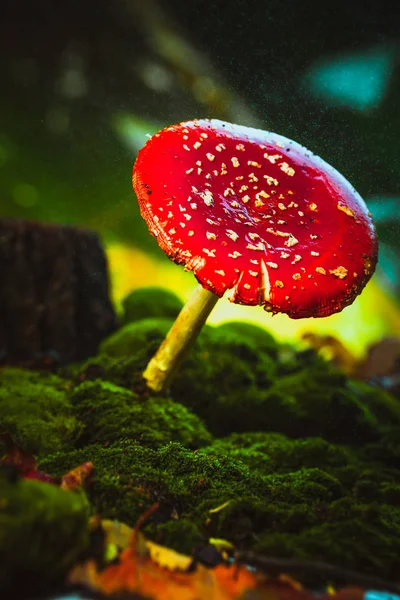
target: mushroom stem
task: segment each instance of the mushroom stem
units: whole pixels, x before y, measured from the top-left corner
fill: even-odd
[[[164,391],[174,375],[176,369],[190,346],[197,337],[213,308],[218,300],[218,296],[208,290],[204,289],[200,283],[194,290],[169,331],[165,339],[155,354],[149,362],[143,374],[149,388],[156,392],[160,392]]]

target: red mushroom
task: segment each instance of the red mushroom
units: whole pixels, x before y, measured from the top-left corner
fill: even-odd
[[[148,386],[157,391],[164,389],[178,361],[201,328],[219,297],[227,291],[231,302],[250,305],[263,305],[265,310],[275,313],[282,312],[293,318],[324,317],[340,311],[353,302],[373,273],[377,262],[377,237],[371,217],[363,200],[347,180],[328,164],[294,141],[273,133],[214,120],[197,120],[171,126],[154,135],[140,151],[133,172],[133,186],[138,198],[141,213],[159,244],[169,258],[193,272],[200,283],[144,373]]]

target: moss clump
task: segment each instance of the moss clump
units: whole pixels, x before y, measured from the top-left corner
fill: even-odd
[[[23,449],[34,454],[42,455],[50,452],[57,448],[71,448],[80,432],[80,425],[73,413],[72,407],[68,397],[68,384],[62,379],[54,375],[37,373],[15,368],[5,368],[0,371],[0,431],[10,433],[18,445]],[[0,453],[4,450],[0,444]]]
[[[390,579],[396,580],[399,570],[399,562],[400,510],[384,505],[357,505],[346,500],[339,500],[332,504],[326,512],[327,521],[312,526],[304,530],[300,536],[293,532],[285,532],[273,531],[262,534],[254,547],[256,551],[266,554],[290,557],[294,555],[299,558],[319,557],[319,559],[346,566],[355,564],[363,572],[375,574],[379,573]],[[341,516],[344,505],[346,509],[346,516],[335,518],[336,507],[340,507]]]
[[[66,491],[56,486],[36,481],[19,479],[14,472],[0,471],[0,589],[3,597],[31,597],[62,578],[82,554],[88,543],[88,521],[89,513],[87,500],[83,492]]]
[[[129,390],[140,390],[143,392],[145,385],[142,374],[149,358],[145,349],[131,357],[127,356],[121,357],[110,357],[104,354],[88,359],[85,363],[75,366],[69,370],[66,376],[74,381],[75,385],[85,381],[91,381],[99,379],[106,381],[125,388]]]
[[[212,445],[205,451],[192,452],[175,443],[170,443],[155,450],[125,441],[108,447],[88,446],[83,450],[50,456],[39,465],[47,471],[58,474],[85,460],[92,460],[96,466],[97,478],[90,492],[94,509],[109,518],[118,518],[131,524],[157,499],[160,503],[160,509],[145,526],[145,532],[160,543],[166,543],[179,550],[188,552],[191,544],[207,543],[209,537],[225,538],[233,542],[240,548],[253,549],[277,556],[292,556],[314,559],[322,556],[325,560],[342,564],[345,555],[347,567],[391,577],[400,564],[400,508],[396,505],[376,503],[369,505],[358,498],[356,493],[357,469],[353,469],[354,480],[349,483],[342,468],[359,460],[351,451],[344,451],[331,460],[331,467],[303,467],[290,471],[284,460],[274,473],[264,473],[262,469],[251,469],[241,461],[216,452],[212,455]],[[281,439],[285,448],[296,444],[295,440]],[[226,506],[218,512],[209,512],[226,502]],[[357,531],[357,537],[352,539],[352,530]],[[328,540],[332,533],[332,546]],[[368,546],[367,552],[363,539]]]
[[[240,431],[252,429],[257,420],[256,410],[262,400],[263,391],[271,386],[276,376],[276,359],[268,353],[259,351],[255,343],[244,336],[222,333],[218,329],[209,329],[184,362],[171,385],[171,394],[174,399],[186,405],[200,416],[214,435],[225,435],[234,430]]]
[[[330,473],[335,474],[345,468],[354,467],[354,471],[360,468],[361,461],[359,455],[355,450],[342,446],[330,443],[319,437],[313,437],[298,439],[291,439],[281,433],[249,432],[247,433],[234,433],[227,437],[215,440],[213,444],[202,451],[208,454],[223,455],[241,461],[251,468],[260,471],[265,474],[282,473],[289,473],[304,468],[316,468],[322,466]]]
[[[90,497],[96,510],[106,517],[122,519],[132,525],[146,508],[156,500],[161,501],[161,507],[155,518],[158,523],[170,521],[170,528],[174,528],[170,515],[174,512],[181,518],[186,518],[195,523],[199,531],[205,524],[208,517],[208,510],[236,497],[258,493],[264,496],[268,493],[269,487],[260,474],[251,472],[247,466],[242,463],[222,457],[207,456],[200,451],[191,451],[177,443],[170,443],[155,450],[125,440],[105,448],[98,445],[88,446],[81,450],[63,454],[58,453],[41,461],[40,468],[54,474],[60,474],[84,460],[91,460],[95,465],[97,477],[90,491]],[[180,540],[176,538],[174,546],[179,547]]]
[[[216,328],[206,327],[180,367],[169,392],[174,400],[186,406],[203,420],[211,433],[216,436],[226,436],[232,432],[261,431],[277,431],[293,437],[318,436],[332,442],[354,444],[378,440],[383,425],[400,421],[400,403],[382,390],[348,380],[345,375],[312,351],[296,352],[288,346],[279,347],[269,334],[250,324],[232,322]],[[90,361],[80,370],[79,377],[86,378],[96,376],[133,389],[140,385],[142,372],[150,356],[154,353],[172,322],[164,319],[146,319],[125,327],[104,342],[103,349],[111,358],[99,357]]]
[[[388,402],[387,395],[380,390],[365,386],[359,386],[350,381],[334,367],[313,353],[300,353],[297,365],[293,359],[280,362],[279,355],[275,359],[268,353],[256,349],[253,343],[239,337],[234,341],[221,340],[218,334],[211,332],[207,344],[193,350],[172,384],[171,396],[201,416],[212,433],[217,436],[224,436],[233,431],[277,431],[294,437],[309,436],[320,436],[332,442],[353,444],[375,440],[379,437],[385,414],[386,423],[398,421],[399,402],[393,398]]]
[[[151,318],[164,318],[175,319],[183,307],[183,303],[176,294],[164,288],[150,286],[137,289],[131,292],[122,302],[123,314],[122,320],[123,324],[134,322],[144,319]]]
[[[259,350],[273,356],[277,356],[279,347],[277,342],[275,339],[269,332],[262,328],[250,323],[241,321],[231,321],[222,324],[215,329],[214,338],[231,344],[235,344],[238,339],[244,339],[251,343]]]
[[[73,389],[71,397],[76,416],[84,426],[79,441],[79,445],[95,443],[110,443],[122,438],[138,441],[142,444],[157,447],[170,441],[178,441],[190,448],[196,448],[211,443],[212,437],[197,416],[189,412],[187,408],[167,398],[153,398],[141,399],[134,393],[126,389],[105,381],[97,380],[85,382]]]
[[[162,343],[174,320],[167,318],[147,318],[126,325],[104,340],[100,346],[100,352],[112,357],[131,356],[150,345],[154,350]]]

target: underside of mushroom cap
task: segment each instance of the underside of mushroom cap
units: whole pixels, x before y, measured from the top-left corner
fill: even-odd
[[[141,213],[160,246],[173,261],[193,271],[198,281],[207,289],[221,297],[226,291],[230,300],[238,304],[261,305],[273,313],[284,312],[292,318],[329,316],[353,302],[373,273],[377,262],[377,237],[371,217],[363,200],[347,180],[323,160],[295,142],[274,133],[212,120],[198,120],[171,126],[154,135],[140,151],[133,172],[133,185],[138,198]]]

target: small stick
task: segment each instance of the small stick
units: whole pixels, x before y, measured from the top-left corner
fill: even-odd
[[[242,552],[235,555],[236,560],[241,563],[253,566],[261,570],[266,573],[280,574],[284,572],[292,575],[298,577],[305,575],[316,577],[321,581],[337,584],[353,585],[400,594],[400,582],[389,582],[379,577],[371,575],[364,574],[327,563],[268,557],[258,556],[251,552]]]

